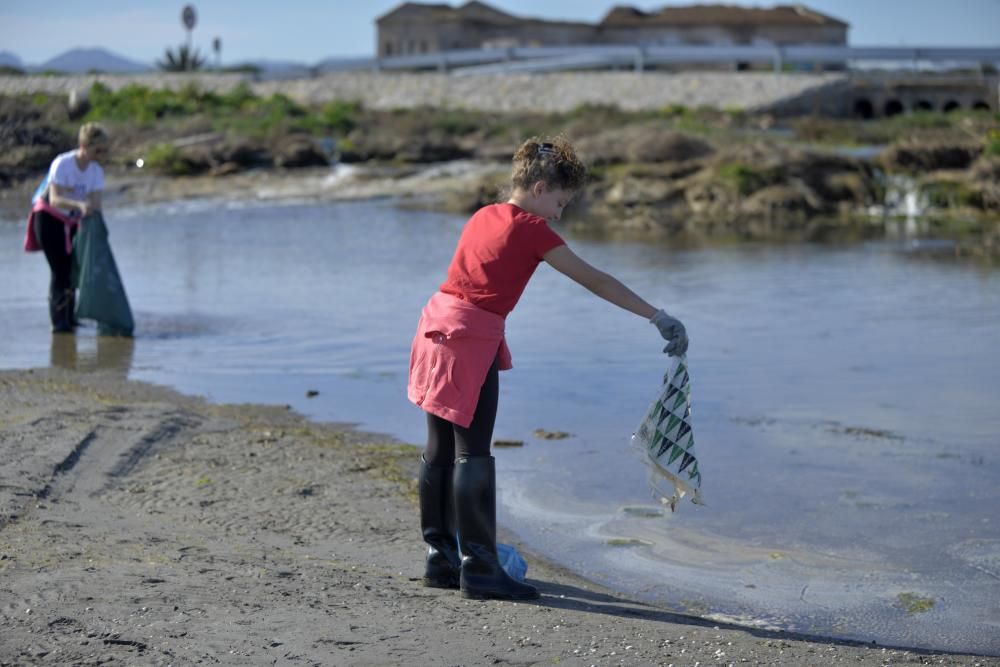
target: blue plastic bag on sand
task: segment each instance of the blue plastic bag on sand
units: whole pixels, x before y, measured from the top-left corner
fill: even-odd
[[[524,582],[527,571],[527,563],[514,546],[508,544],[498,543],[497,548],[498,559],[499,563],[508,576],[520,582]],[[461,551],[459,548],[459,556],[461,557]]]
[[[524,582],[527,571],[527,563],[515,548],[512,545],[497,543],[497,549],[500,565],[511,578],[519,582]]]

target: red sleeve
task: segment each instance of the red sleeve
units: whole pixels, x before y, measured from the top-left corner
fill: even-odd
[[[537,218],[525,227],[530,231],[527,235],[526,243],[536,258],[541,261],[546,253],[559,246],[565,245],[565,242],[555,231],[554,232],[542,218]]]

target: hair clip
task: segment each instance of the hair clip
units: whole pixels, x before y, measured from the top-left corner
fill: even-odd
[[[552,155],[556,154],[553,144],[547,142],[541,144],[538,150],[538,154],[543,155]]]

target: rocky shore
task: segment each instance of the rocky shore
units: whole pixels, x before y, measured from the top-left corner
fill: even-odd
[[[102,120],[112,128],[114,160],[106,166],[112,189],[131,203],[197,196],[264,199],[313,197],[323,199],[395,196],[462,213],[503,196],[504,172],[514,146],[530,135],[561,132],[573,139],[594,176],[568,216],[578,230],[597,235],[655,239],[819,240],[880,237],[897,216],[919,216],[923,235],[950,242],[955,256],[1000,260],[1000,127],[990,114],[923,117],[865,124],[810,118],[787,121],[779,133],[765,100],[790,95],[787,85],[825,85],[827,75],[782,77],[752,73],[627,74],[621,72],[549,75],[481,81],[476,77],[357,73],[303,80],[254,82],[230,75],[115,77],[0,77],[0,135],[0,206],[21,207],[54,155],[72,146],[74,129],[82,119]],[[745,102],[741,108],[727,108],[727,97],[670,96],[684,88],[728,91]],[[889,201],[900,181],[908,183],[908,211],[894,210]],[[848,150],[857,141],[878,142],[879,148],[860,157]],[[65,92],[97,81],[86,99],[69,100]],[[503,91],[510,104],[495,100],[480,108],[487,91]],[[545,93],[518,99],[514,91],[532,91],[536,85],[551,86]],[[712,107],[692,108],[691,102],[708,102]],[[649,86],[652,79],[670,86]]]
[[[527,552],[529,579],[540,587],[542,599],[529,603],[463,600],[456,592],[421,587],[422,553],[414,501],[417,448],[332,425],[312,423],[282,407],[214,405],[160,387],[124,380],[115,371],[47,370],[0,372],[0,440],[5,462],[0,468],[0,665],[343,664],[347,665],[494,664],[625,665],[946,665],[975,667],[1000,664],[998,659],[864,645],[739,626],[640,604],[593,585]]]

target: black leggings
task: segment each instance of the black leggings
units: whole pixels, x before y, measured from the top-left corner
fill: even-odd
[[[423,459],[429,464],[435,466],[451,466],[457,458],[489,456],[498,403],[499,384],[498,371],[498,362],[495,360],[488,372],[482,386],[472,422],[466,428],[429,413],[427,414],[428,440]]]
[[[65,226],[63,222],[43,211],[33,213],[35,234],[43,250],[51,270],[50,293],[56,293],[71,289],[72,255],[66,252]],[[75,235],[76,228],[74,225],[70,236]]]

